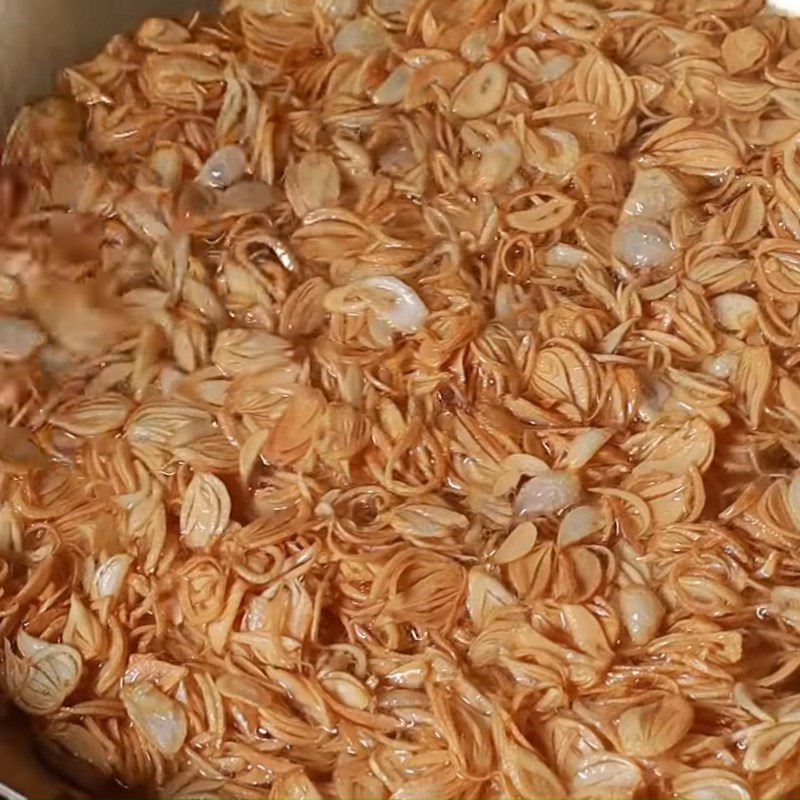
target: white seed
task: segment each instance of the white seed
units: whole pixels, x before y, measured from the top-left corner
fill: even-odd
[[[164,755],[175,755],[182,747],[187,734],[187,721],[185,712],[181,704],[171,698],[149,683],[139,683],[122,687],[120,697],[129,717],[151,746]]]
[[[654,168],[637,171],[630,191],[623,208],[623,213],[629,216],[649,219],[662,224],[668,224],[673,212],[686,203],[686,193],[674,175],[665,169]]]
[[[210,156],[200,171],[196,179],[198,183],[213,188],[226,188],[238,182],[245,174],[247,167],[247,156],[239,146],[231,145],[218,150]]]
[[[702,368],[705,373],[719,379],[726,380],[730,378],[735,372],[739,361],[738,355],[732,352],[726,352],[706,358],[702,364]]]
[[[647,587],[633,584],[620,589],[619,598],[622,620],[629,635],[634,643],[641,646],[647,644],[654,636],[658,630],[664,617],[665,609],[658,597]]]
[[[716,318],[722,327],[738,333],[743,333],[752,329],[757,322],[758,310],[758,303],[754,298],[738,293],[725,293],[712,298],[711,305]]]
[[[623,223],[617,227],[612,237],[612,253],[626,266],[644,269],[661,268],[669,266],[675,257],[676,251],[672,243],[669,231],[660,224],[644,220]]]
[[[518,515],[542,516],[559,512],[578,501],[581,494],[581,485],[577,476],[566,472],[556,471],[552,471],[531,477],[521,488],[517,496],[514,512]]]

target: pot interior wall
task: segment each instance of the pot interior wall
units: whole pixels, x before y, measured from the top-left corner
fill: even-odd
[[[20,106],[49,92],[60,69],[92,56],[113,34],[131,30],[140,20],[150,16],[182,16],[198,9],[209,11],[218,5],[216,0],[0,0],[0,132],[4,132]]]

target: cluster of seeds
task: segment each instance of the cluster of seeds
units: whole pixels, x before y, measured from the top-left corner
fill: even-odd
[[[0,168],[0,629],[3,693],[26,714],[55,764],[78,759],[86,782],[113,780],[169,798],[412,800],[416,798],[776,798],[800,793],[800,189],[800,21],[766,14],[754,0],[315,0],[226,0],[216,19],[150,20],[63,75],[61,93],[22,110],[7,139]]]

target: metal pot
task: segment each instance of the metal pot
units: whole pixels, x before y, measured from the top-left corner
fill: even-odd
[[[183,16],[197,9],[209,11],[217,5],[216,0],[0,0],[0,133],[6,129],[20,106],[49,92],[60,69],[92,56],[114,34],[128,31],[144,18],[151,16]]]
[[[0,0],[0,153],[3,134],[22,105],[50,93],[60,70],[92,56],[115,34],[130,31],[143,19],[154,16],[181,17],[198,10],[211,12],[217,5],[217,0]],[[82,790],[104,797],[123,796],[117,788],[107,785],[103,777],[76,773],[76,767],[65,754],[44,754],[30,736],[25,718],[15,713],[7,713],[0,698],[0,796],[15,800],[23,798],[47,798],[51,800],[86,797]]]

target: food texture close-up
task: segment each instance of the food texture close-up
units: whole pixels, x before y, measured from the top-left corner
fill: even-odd
[[[61,73],[50,94],[19,109],[0,153],[0,704],[20,715],[48,764],[78,787],[116,785],[144,797],[261,800],[752,799],[800,797],[800,20],[741,0],[225,0],[216,14],[148,19]]]

